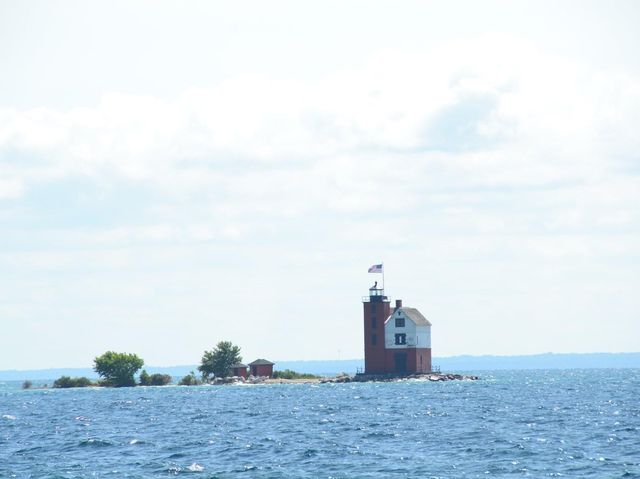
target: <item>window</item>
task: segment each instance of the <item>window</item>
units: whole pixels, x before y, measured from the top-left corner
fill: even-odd
[[[376,317],[372,317],[371,320],[371,325],[372,329],[376,329],[377,327],[377,319]]]
[[[395,334],[395,344],[398,345],[402,345],[406,344],[406,334],[402,333],[398,333],[400,334]]]
[[[373,334],[371,337],[371,342],[372,346],[376,346],[377,344],[377,334]]]
[[[395,318],[395,326],[398,327],[405,327],[405,318],[404,318],[399,317]]]

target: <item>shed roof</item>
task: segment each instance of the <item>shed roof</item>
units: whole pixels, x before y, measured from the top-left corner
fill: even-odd
[[[272,365],[276,364],[265,359],[256,359],[256,360],[248,364],[251,366],[262,365]]]
[[[247,368],[248,366],[244,364],[240,363],[237,363],[230,366],[231,369],[243,368]]]
[[[402,307],[398,309],[403,312],[409,319],[419,326],[431,326],[431,324],[418,309],[414,308]],[[392,314],[390,317],[394,315]]]

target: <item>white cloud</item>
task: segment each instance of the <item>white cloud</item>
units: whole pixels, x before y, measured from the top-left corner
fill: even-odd
[[[17,179],[8,179],[6,180],[0,179],[0,199],[13,199],[18,198],[22,195],[23,191],[23,185],[21,181]]]
[[[606,190],[621,167],[637,168],[638,137],[633,130],[640,116],[640,83],[637,78],[591,71],[586,66],[542,52],[511,37],[488,36],[412,54],[387,50],[368,63],[306,83],[265,76],[241,76],[207,88],[191,89],[172,99],[110,94],[94,107],[65,110],[1,110],[0,115],[1,193],[12,197],[39,184],[66,177],[85,176],[98,181],[115,181],[119,178],[141,181],[167,194],[185,197],[201,196],[216,212],[280,212],[289,217],[329,208],[337,212],[403,211],[420,206],[426,195],[445,189],[542,188],[561,183],[587,183]],[[618,215],[617,222],[625,222],[626,215]]]
[[[397,269],[396,288],[409,298],[429,294],[442,331],[441,345],[454,340],[455,325],[447,338],[443,317],[469,328],[470,337],[483,334],[474,323],[473,300],[496,316],[493,327],[511,316],[499,307],[504,294],[509,306],[522,308],[521,297],[538,287],[540,308],[561,303],[560,299],[546,300],[544,291],[563,290],[572,301],[591,288],[607,290],[600,313],[625,294],[576,273],[556,278],[556,267],[581,272],[584,264],[600,264],[616,285],[625,283],[615,275],[631,277],[635,266],[607,267],[637,256],[640,221],[640,138],[635,131],[640,119],[640,79],[603,71],[540,50],[509,36],[480,38],[411,53],[387,50],[367,62],[308,81],[244,74],[204,88],[192,88],[170,98],[116,94],[106,94],[96,106],[70,109],[0,109],[0,200],[4,206],[0,231],[5,245],[0,264],[17,275],[24,311],[45,315],[48,302],[62,306],[80,289],[105,310],[94,313],[105,321],[113,315],[129,318],[131,304],[139,317],[169,323],[162,308],[194,318],[208,326],[207,312],[217,308],[216,287],[235,300],[242,315],[255,316],[256,303],[284,327],[298,319],[281,304],[288,304],[290,291],[303,296],[321,287],[340,299],[355,267],[383,254]],[[35,278],[50,273],[41,304],[30,304],[26,292],[42,283],[19,276],[23,268]],[[318,332],[318,343],[334,344],[329,332],[339,321],[330,318],[327,332]],[[319,357],[301,345],[289,349],[291,357]],[[328,264],[348,279],[314,274]],[[359,346],[345,336],[341,348],[359,356]],[[309,311],[310,322],[324,320],[328,311]],[[263,337],[245,340],[255,349],[262,347]],[[440,349],[439,354],[484,351],[479,350]],[[264,354],[278,354],[281,342],[272,336],[273,350]],[[71,287],[58,280],[58,275],[72,275]],[[78,304],[73,316],[94,309]],[[256,295],[258,303],[241,301],[248,294]],[[17,314],[15,305],[4,305],[5,310]],[[291,300],[294,307],[302,310],[301,300]],[[234,327],[216,324],[225,333]]]

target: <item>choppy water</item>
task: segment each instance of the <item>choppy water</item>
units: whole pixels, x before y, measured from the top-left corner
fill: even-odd
[[[640,370],[610,370],[534,371],[480,373],[484,380],[475,382],[297,385],[51,390],[19,390],[19,383],[0,383],[0,477],[75,478],[104,477],[133,478],[187,476],[208,478],[255,477],[261,478],[398,477],[451,478],[470,477],[572,477],[589,478],[640,477]]]

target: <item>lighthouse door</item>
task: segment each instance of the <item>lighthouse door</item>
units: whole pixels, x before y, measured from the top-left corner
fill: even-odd
[[[407,370],[407,353],[395,353],[394,356],[394,360],[395,372],[406,372]]]

